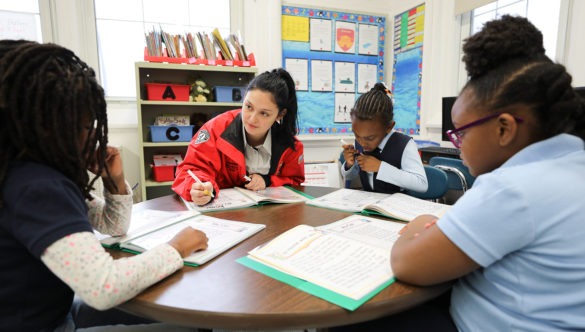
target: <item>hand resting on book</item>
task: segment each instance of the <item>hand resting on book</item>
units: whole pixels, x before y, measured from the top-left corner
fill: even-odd
[[[178,251],[182,258],[184,258],[192,254],[193,252],[202,250],[207,249],[208,245],[208,239],[205,233],[202,232],[191,227],[186,227],[175,235],[168,243]]]

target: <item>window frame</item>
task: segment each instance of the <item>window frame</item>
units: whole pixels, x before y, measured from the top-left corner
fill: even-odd
[[[556,49],[553,61],[564,63],[567,56],[565,48],[566,44],[567,34],[569,27],[569,17],[574,0],[561,0],[559,15],[557,32]],[[458,52],[459,65],[458,68],[457,91],[459,92],[466,83],[468,79],[464,64],[461,60],[463,55],[462,47],[465,40],[467,38],[471,35],[472,25],[472,10],[456,16],[459,22],[459,40],[460,42]]]
[[[95,70],[99,81],[101,82],[101,70],[99,58],[99,54],[97,34],[96,16],[95,13],[94,0],[80,0],[80,9],[87,19],[83,20],[81,27],[82,34],[86,39],[86,45],[87,53],[92,55],[87,57],[87,63]],[[239,31],[243,31],[243,0],[230,0],[230,32],[233,33]],[[106,101],[110,104],[116,104],[122,107],[128,103],[137,101],[137,97],[122,97],[118,96],[112,97],[106,95]]]

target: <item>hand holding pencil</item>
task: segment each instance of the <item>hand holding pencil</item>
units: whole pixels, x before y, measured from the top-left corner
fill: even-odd
[[[211,182],[207,182],[203,183],[191,170],[187,170],[187,172],[195,181],[192,186],[190,192],[191,197],[193,202],[199,205],[204,205],[210,202],[214,196],[213,191],[213,186]]]
[[[350,168],[354,165],[356,156],[359,155],[359,151],[355,149],[354,145],[346,142],[344,139],[340,140],[343,148],[343,155],[345,160],[346,170]]]

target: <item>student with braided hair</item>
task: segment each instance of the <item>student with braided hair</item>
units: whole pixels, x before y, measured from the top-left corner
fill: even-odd
[[[541,32],[524,18],[504,16],[500,19],[486,23],[482,30],[465,41],[463,59],[470,77],[451,110],[455,129],[449,132],[452,141],[461,151],[461,157],[476,179],[473,188],[466,192],[443,217],[420,216],[408,224],[392,249],[391,266],[398,280],[418,285],[428,285],[458,279],[452,288],[449,311],[433,312],[419,307],[417,315],[409,312],[372,323],[381,326],[412,326],[428,323],[427,330],[440,331],[585,331],[585,106],[571,85],[571,77],[563,66],[553,62],[545,56]]]
[[[345,161],[341,167],[341,173],[347,182],[359,175],[363,190],[387,193],[394,193],[406,190],[412,190],[420,192],[426,191],[428,185],[424,168],[416,144],[411,137],[393,130],[395,123],[393,119],[393,105],[389,90],[381,83],[376,83],[372,89],[358,98],[350,113],[352,121],[352,129],[356,138],[355,145],[349,144],[343,145],[343,154]]]
[[[186,227],[167,243],[139,255],[114,261],[94,235],[89,220],[86,199],[91,200],[90,192],[95,178],[90,180],[87,169],[92,168],[97,175],[107,171],[108,155],[107,148],[107,119],[104,92],[97,82],[93,71],[71,51],[57,45],[25,41],[1,40],[0,46],[0,268],[2,272],[0,286],[0,331],[71,331],[73,320],[69,319],[74,293],[90,306],[100,310],[108,309],[130,299],[147,287],[166,277],[183,266],[182,258],[207,246],[205,233]],[[122,183],[107,183],[115,188]]]

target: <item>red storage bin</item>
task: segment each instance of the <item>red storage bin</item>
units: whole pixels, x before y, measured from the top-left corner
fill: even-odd
[[[178,164],[183,161],[181,155],[154,155],[152,168],[153,174],[153,179],[158,182],[173,181],[175,177],[175,170]]]
[[[145,83],[146,87],[147,95],[147,100],[166,101],[189,101],[189,92],[190,86],[188,85],[173,84],[155,83]]]

